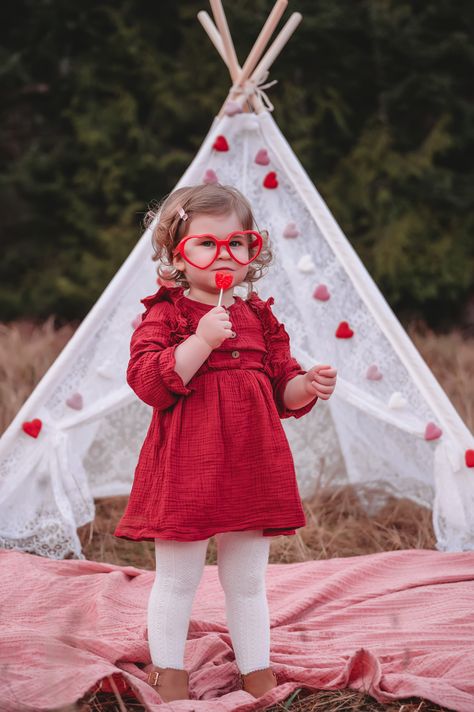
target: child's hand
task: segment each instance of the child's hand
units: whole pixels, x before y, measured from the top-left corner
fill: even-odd
[[[308,394],[316,395],[323,400],[327,400],[333,392],[335,388],[337,375],[337,369],[334,368],[328,365],[317,365],[308,370],[308,371],[304,376],[305,381],[304,381]]]
[[[223,341],[231,336],[233,332],[231,323],[225,307],[221,306],[214,307],[200,319],[196,331],[196,335],[208,345],[212,349],[217,348]]]

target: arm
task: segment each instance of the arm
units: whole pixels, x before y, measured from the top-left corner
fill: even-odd
[[[176,364],[175,368],[177,373],[181,376],[184,384],[187,384],[208,357],[213,349],[202,339],[197,334],[193,334],[177,346],[175,353]]]
[[[164,410],[175,404],[181,396],[190,394],[193,389],[186,386],[181,377],[175,370],[175,353],[177,345],[169,345],[171,328],[166,319],[165,314],[157,313],[141,322],[132,335],[130,350],[130,357],[126,377],[128,384],[141,400],[159,410]]]

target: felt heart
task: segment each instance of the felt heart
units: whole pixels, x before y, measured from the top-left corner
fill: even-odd
[[[442,434],[442,430],[434,423],[430,421],[426,426],[424,436],[425,440],[434,440],[439,438]]]
[[[314,298],[322,301],[326,301],[330,299],[330,294],[325,284],[319,284],[316,288],[313,294]]]
[[[132,329],[136,329],[141,322],[142,321],[141,314],[139,314],[132,320],[131,325],[134,328]]]
[[[229,116],[233,116],[239,113],[243,113],[243,110],[239,103],[232,100],[230,100],[225,103],[224,113]]]
[[[366,378],[370,380],[379,380],[383,378],[382,374],[379,370],[376,364],[371,364],[368,368],[366,372]]]
[[[113,365],[110,359],[107,360],[96,368],[96,372],[102,377],[107,379],[111,379],[114,377],[112,371],[112,367]]]
[[[81,394],[77,392],[69,396],[66,400],[66,404],[70,407],[77,410],[81,410],[83,407],[83,398]]]
[[[37,438],[40,431],[42,427],[42,420],[36,418],[31,421],[26,421],[22,423],[22,428],[24,432],[34,438]]]
[[[474,450],[472,449],[467,449],[465,452],[465,459],[466,467],[473,468],[474,466]]]
[[[229,146],[225,136],[221,135],[218,135],[213,145],[213,148],[218,151],[224,152],[229,150]]]
[[[335,334],[337,338],[351,338],[354,334],[353,330],[349,327],[349,325],[347,321],[342,321],[337,328]]]
[[[163,286],[172,287],[176,286],[174,280],[168,280],[164,277],[158,276],[157,280],[156,281],[158,285]]]
[[[206,184],[215,184],[219,182],[218,179],[217,175],[214,170],[210,169],[207,169],[203,177],[202,182]]]
[[[407,404],[406,400],[400,392],[394,392],[390,397],[388,404],[389,407],[393,409],[397,409],[405,407]]]
[[[274,171],[268,173],[265,177],[263,182],[263,186],[270,189],[274,189],[279,186],[278,185],[278,181],[276,176],[276,172],[272,172]]]
[[[300,259],[297,264],[298,269],[304,273],[308,273],[313,272],[315,268],[311,255],[303,255]]]
[[[216,286],[220,289],[228,289],[232,285],[233,279],[233,275],[225,272],[216,272],[215,277]]]
[[[291,223],[288,223],[283,232],[283,237],[288,238],[294,238],[298,236],[299,232],[295,223],[293,222],[289,222]]]
[[[270,163],[270,159],[268,155],[268,153],[266,149],[260,149],[257,153],[254,159],[256,164],[263,165],[267,165]]]

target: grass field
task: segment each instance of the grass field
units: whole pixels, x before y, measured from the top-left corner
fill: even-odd
[[[434,549],[435,540],[431,520],[431,511],[406,500],[388,497],[382,507],[370,518],[358,498],[362,490],[349,486],[320,489],[312,500],[303,502],[308,524],[291,537],[273,537],[271,543],[269,563],[287,563],[318,559],[353,556],[378,552],[414,548]],[[74,324],[56,329],[51,318],[41,324],[24,321],[0,325],[0,432],[6,428],[22,404],[77,328]],[[421,322],[407,326],[409,335],[468,427],[474,430],[474,339],[466,339],[457,329],[446,335],[436,335]],[[153,570],[155,565],[153,542],[129,542],[112,536],[115,526],[125,507],[126,497],[96,499],[96,516],[94,521],[80,528],[79,533],[85,555],[89,559]],[[445,709],[426,700],[414,698],[383,706],[372,698],[349,690],[311,692],[303,690],[270,710],[290,710],[294,712],[340,712],[388,710],[392,712],[428,712]],[[121,710],[144,710],[138,702],[108,694],[89,694],[68,710]],[[206,564],[216,564],[216,539],[211,538],[207,553]],[[366,498],[378,495],[376,489],[366,488],[364,494]]]

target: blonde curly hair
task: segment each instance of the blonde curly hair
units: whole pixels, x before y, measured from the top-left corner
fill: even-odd
[[[239,190],[231,186],[216,184],[203,184],[179,188],[163,198],[160,202],[152,203],[144,219],[144,225],[146,229],[158,218],[152,232],[153,260],[162,262],[157,269],[158,276],[165,280],[174,282],[178,286],[182,286],[186,289],[190,287],[185,274],[173,265],[173,251],[182,238],[186,236],[188,227],[193,217],[201,214],[214,215],[227,215],[235,211],[244,230],[258,229],[249,202]],[[269,234],[267,230],[260,230],[263,240],[262,250],[256,259],[250,263],[246,278],[248,297],[253,290],[253,283],[265,275],[265,269],[271,262],[273,257],[269,242]],[[186,221],[180,217],[180,207],[189,215]]]

